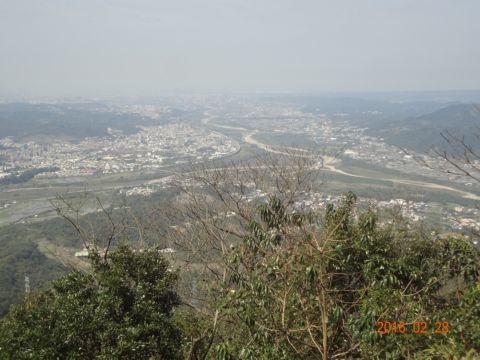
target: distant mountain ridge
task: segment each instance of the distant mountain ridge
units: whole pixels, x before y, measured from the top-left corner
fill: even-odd
[[[447,130],[455,134],[465,137],[466,142],[471,145],[475,149],[480,150],[480,144],[477,137],[480,136],[480,104],[455,104],[421,116],[411,117],[399,122],[389,122],[380,127],[368,129],[372,135],[383,137],[386,142],[398,146],[410,148],[419,151],[427,151],[433,147],[438,147],[445,150],[448,145],[440,135]]]
[[[115,112],[100,104],[89,105],[75,104],[39,104],[17,103],[0,104],[0,138],[11,136],[15,138],[34,137],[41,135],[56,137],[64,136],[78,140],[88,137],[109,135],[108,128],[119,129],[128,135],[138,131],[137,125],[150,126],[165,123],[168,119],[163,118],[155,120],[138,114]]]
[[[423,126],[438,125],[445,127],[457,126],[466,127],[474,125],[480,125],[480,104],[455,104],[457,105],[452,105],[425,115],[409,119],[409,122],[419,122],[419,124]]]

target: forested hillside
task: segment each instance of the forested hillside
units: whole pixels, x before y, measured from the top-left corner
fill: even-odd
[[[32,136],[64,137],[76,140],[82,139],[86,137],[103,136],[109,135],[108,128],[120,130],[127,134],[138,132],[137,126],[144,126],[160,124],[165,120],[156,120],[133,114],[121,114],[103,105],[99,105],[91,111],[88,106],[82,107],[65,104],[51,105],[42,104],[8,103],[0,105],[0,131],[1,137],[11,136],[15,138],[26,138]]]
[[[461,138],[465,137],[465,142],[471,145],[474,150],[480,149],[480,142],[478,142],[478,135],[480,132],[480,106],[476,104],[459,104],[446,107],[428,114],[414,117],[410,117],[400,121],[391,122],[377,123],[369,129],[370,133],[376,136],[383,137],[386,142],[399,146],[416,150],[422,152],[430,150],[433,146],[445,150],[450,150],[447,142],[443,140],[440,134],[449,131]]]
[[[25,294],[25,275],[29,278],[31,288],[36,289],[44,287],[50,281],[55,279],[71,270],[64,266],[61,262],[47,257],[44,253],[39,250],[37,243],[29,238],[25,238],[26,232],[19,229],[17,232],[10,232],[7,237],[4,233],[0,235],[0,241],[1,245],[0,254],[0,316],[3,316],[8,310],[11,304],[21,301]]]
[[[480,252],[470,238],[456,234],[440,236],[411,224],[399,215],[382,213],[373,208],[358,208],[356,194],[346,193],[341,202],[319,209],[297,208],[296,201],[312,184],[311,173],[302,161],[287,165],[269,157],[262,166],[238,166],[236,172],[229,169],[208,169],[194,173],[195,181],[182,181],[180,195],[171,204],[166,217],[177,224],[158,236],[158,246],[143,241],[143,226],[136,227],[140,237],[128,244],[128,233],[111,228],[90,245],[90,268],[76,271],[55,281],[50,289],[37,291],[16,306],[0,321],[0,348],[3,353],[20,358],[122,358],[135,359],[158,358],[215,359],[417,359],[455,358],[474,359],[480,357]],[[248,201],[242,188],[252,180],[265,192],[259,201]],[[67,211],[64,216],[78,226],[77,231],[82,234],[82,225]],[[163,247],[174,246],[169,263],[165,261]]]

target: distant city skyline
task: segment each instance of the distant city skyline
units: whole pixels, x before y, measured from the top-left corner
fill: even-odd
[[[5,96],[156,96],[168,92],[314,93],[319,92],[357,92],[447,90],[480,90],[480,24],[478,20],[480,2],[475,0],[452,1],[448,0],[340,0],[336,1],[292,0],[186,0],[166,1],[144,0],[85,0],[77,3],[60,0],[0,0],[0,95]]]

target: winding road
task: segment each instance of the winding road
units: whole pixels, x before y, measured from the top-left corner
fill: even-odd
[[[258,130],[252,130],[244,128],[212,123],[213,117],[203,118],[202,122],[206,125],[215,126],[215,127],[239,131],[248,132],[243,137],[244,142],[255,146],[268,152],[290,156],[305,156],[312,157],[312,155],[301,155],[301,153],[309,152],[308,150],[297,148],[287,147],[283,148],[295,152],[294,154],[276,149],[253,138],[253,136],[259,132]],[[382,178],[376,177],[374,179],[378,180],[391,182],[404,185],[426,188],[436,190],[441,190],[454,192],[467,199],[480,200],[480,196],[473,193],[448,186],[434,183],[411,180],[380,177]],[[319,170],[324,170],[343,175],[358,178],[369,179],[373,179],[372,177],[355,174],[346,172],[335,167],[335,165],[341,160],[328,156],[322,156],[323,168]]]

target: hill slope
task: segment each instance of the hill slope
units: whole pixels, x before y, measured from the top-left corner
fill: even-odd
[[[411,117],[403,121],[395,123],[390,122],[385,124],[381,127],[373,128],[368,131],[373,135],[383,137],[385,141],[394,145],[405,147],[421,151],[427,151],[434,146],[447,149],[448,144],[441,138],[441,133],[447,130],[455,134],[465,135],[465,140],[476,149],[480,149],[480,145],[477,138],[480,134],[480,106],[475,104],[457,104],[417,117]]]
[[[137,125],[154,125],[159,123],[163,120],[154,120],[135,114],[120,114],[100,105],[95,110],[88,107],[82,108],[65,104],[56,105],[38,104],[12,103],[8,104],[0,104],[0,138],[8,136],[16,138],[22,138],[43,135],[56,137],[61,136],[73,139],[81,139],[87,137],[108,135],[108,128],[118,129],[128,134],[134,133],[138,131]]]

